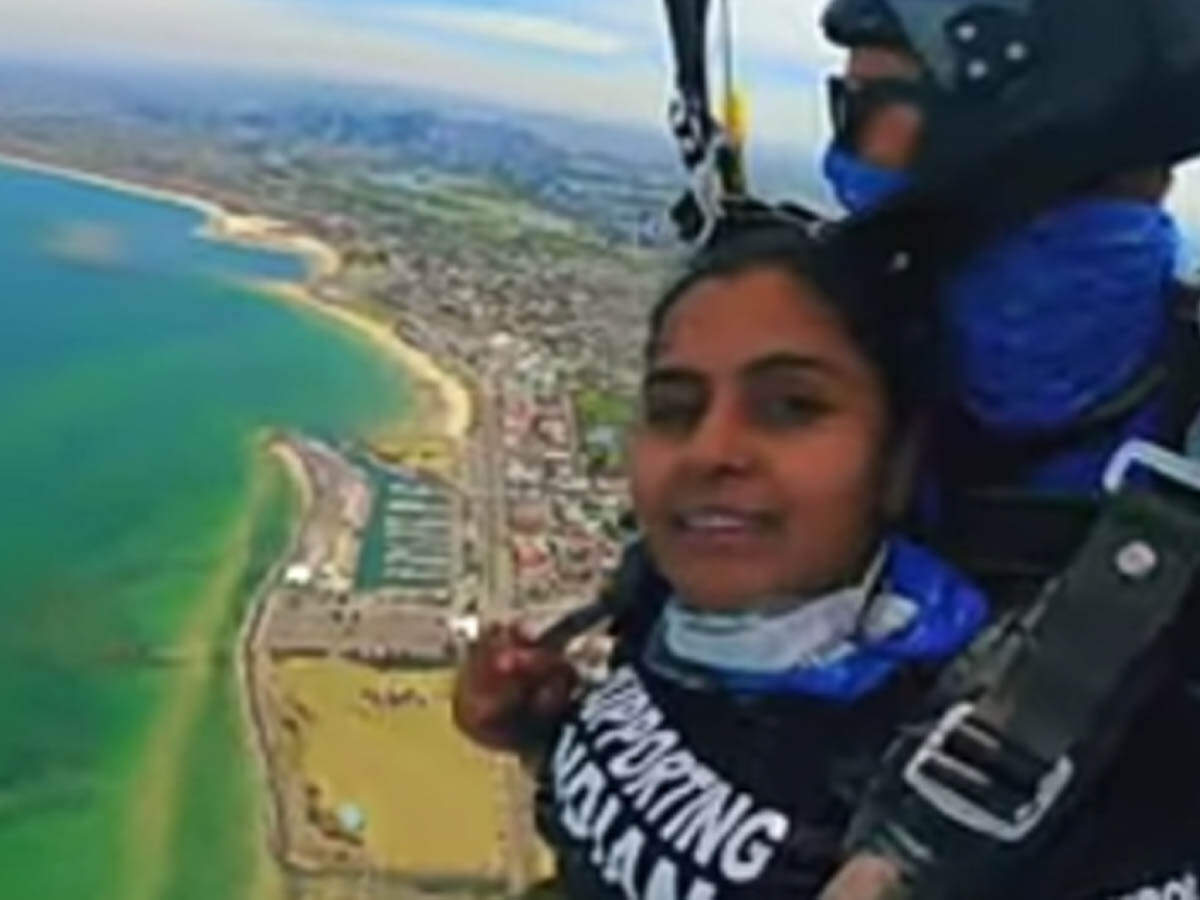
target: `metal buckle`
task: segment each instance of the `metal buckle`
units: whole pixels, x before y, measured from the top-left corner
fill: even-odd
[[[1108,493],[1116,494],[1124,487],[1132,470],[1139,466],[1164,479],[1200,493],[1200,462],[1169,450],[1159,445],[1141,439],[1133,439],[1122,445],[1110,460],[1103,477],[1103,486]]]
[[[1074,775],[1074,764],[1065,755],[1047,769],[1046,774],[1039,780],[1035,792],[1008,818],[998,815],[927,772],[928,763],[935,762],[962,772],[986,785],[989,778],[970,764],[954,758],[947,750],[948,740],[961,729],[970,730],[969,720],[975,711],[974,703],[961,703],[950,709],[905,767],[903,779],[914,791],[949,819],[975,832],[1005,843],[1019,843],[1044,819],[1064,792]]]

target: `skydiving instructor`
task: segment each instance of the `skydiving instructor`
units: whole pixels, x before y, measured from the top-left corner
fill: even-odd
[[[1177,228],[1162,207],[1173,163],[1197,151],[1197,129],[1186,98],[1196,98],[1200,56],[1200,5],[1169,0],[1080,3],[1062,0],[981,4],[922,0],[833,0],[822,18],[827,37],[849,51],[846,72],[830,84],[836,137],[825,158],[824,174],[853,220],[889,219],[893,229],[922,204],[971,237],[947,243],[933,309],[942,329],[946,390],[931,433],[924,503],[913,522],[938,548],[987,588],[1001,615],[944,681],[936,711],[896,742],[847,839],[856,856],[822,897],[840,900],[892,897],[1200,897],[1200,623],[1192,510],[1200,470],[1177,455],[1197,407],[1196,297],[1174,283]]]

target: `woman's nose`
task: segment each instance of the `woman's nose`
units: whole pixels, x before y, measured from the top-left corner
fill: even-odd
[[[753,437],[747,421],[735,399],[718,397],[710,406],[700,424],[693,433],[687,449],[691,461],[696,467],[705,471],[744,472],[753,466]]]

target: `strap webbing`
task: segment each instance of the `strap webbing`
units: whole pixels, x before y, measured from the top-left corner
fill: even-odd
[[[1129,488],[1106,503],[1100,519],[1074,562],[1045,595],[1042,616],[1032,628],[1026,648],[979,702],[974,715],[1004,737],[1048,763],[1106,735],[1124,730],[1120,711],[1135,709],[1154,686],[1151,660],[1163,637],[1184,608],[1200,572],[1200,510],[1178,499],[1145,489]],[[1083,759],[1089,769],[1094,760]]]
[[[1167,439],[1172,446],[1183,448],[1187,430],[1200,412],[1200,323],[1197,318],[1200,311],[1200,291],[1193,287],[1179,286],[1172,301],[1170,328],[1168,336],[1167,359],[1168,382]]]
[[[1099,503],[1092,497],[998,488],[956,492],[947,497],[940,512],[938,534],[930,541],[991,591],[1001,590],[1009,581],[1032,587],[1020,599],[1027,603],[1045,581],[1063,571],[1085,541],[1096,520]],[[994,601],[1005,605],[1006,597],[993,596]]]

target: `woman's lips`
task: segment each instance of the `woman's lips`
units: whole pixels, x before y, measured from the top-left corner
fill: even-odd
[[[730,507],[707,506],[676,513],[672,516],[673,531],[685,541],[717,545],[737,545],[761,540],[777,530],[778,516],[760,510],[747,510]]]

